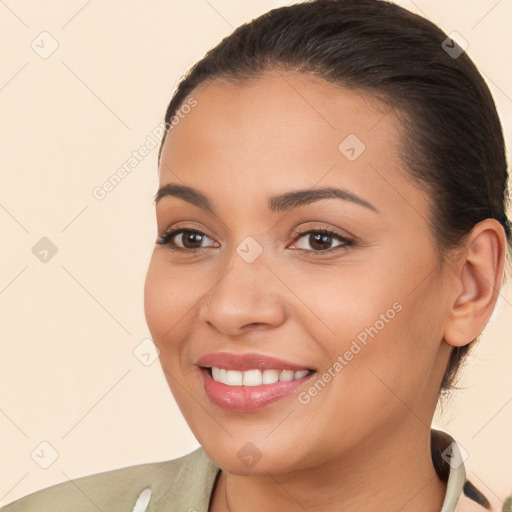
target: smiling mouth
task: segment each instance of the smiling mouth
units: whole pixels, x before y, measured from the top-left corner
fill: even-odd
[[[267,384],[270,385],[279,382],[287,382],[301,379],[314,372],[312,370],[306,369],[297,371],[289,370],[267,369],[263,370],[257,369],[251,369],[243,371],[231,370],[223,368],[213,367],[206,368],[212,380],[230,386],[258,386]]]

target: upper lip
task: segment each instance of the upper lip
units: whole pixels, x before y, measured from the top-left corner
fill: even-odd
[[[223,368],[231,370],[244,371],[254,369],[259,369],[263,370],[267,369],[286,370],[301,371],[299,370],[311,369],[306,366],[293,363],[274,357],[256,353],[237,354],[226,352],[218,352],[204,355],[198,359],[196,363],[198,366],[210,368],[212,367]]]

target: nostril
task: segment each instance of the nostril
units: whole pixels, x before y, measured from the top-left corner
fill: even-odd
[[[153,491],[149,488],[145,488],[139,495],[136,502],[132,512],[146,512],[148,506],[151,498],[152,492]]]

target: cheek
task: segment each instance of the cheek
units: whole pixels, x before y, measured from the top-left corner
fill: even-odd
[[[379,414],[388,415],[393,411],[397,414],[406,413],[410,409],[421,408],[422,397],[430,385],[431,373],[436,360],[442,335],[442,324],[441,311],[436,294],[424,288],[416,294],[403,294],[375,297],[374,308],[365,310],[364,316],[355,317],[360,325],[354,325],[348,337],[342,340],[345,349],[344,360],[351,359],[344,368],[339,383],[339,393],[345,396],[353,393],[358,395],[356,407],[362,415],[384,408]]]
[[[178,268],[171,271],[161,254],[154,254],[151,260],[146,277],[144,289],[144,308],[146,320],[154,341],[162,352],[172,350],[186,334],[186,330],[190,328],[190,317],[193,312],[194,305],[199,299],[201,292],[198,286],[198,282],[189,273],[181,272]]]
[[[327,355],[326,368],[338,376],[334,380],[338,389],[337,395],[348,399],[356,394],[361,401],[393,398],[393,392],[405,400],[414,400],[414,395],[420,391],[435,359],[442,334],[437,285],[428,279],[411,293],[419,275],[425,274],[426,263],[412,258],[404,259],[395,253],[394,257],[381,258],[381,266],[376,260],[372,265],[348,266],[331,273],[319,273],[306,279],[296,279],[294,289],[299,297],[305,297],[312,313],[307,313],[307,329],[312,333]],[[337,360],[340,364],[332,368]]]
[[[377,324],[377,331],[386,330],[388,325],[397,315],[395,303],[399,302],[400,294],[394,281],[385,282],[385,272],[380,272],[375,265],[354,264],[315,272],[310,275],[298,272],[290,276],[290,287],[299,298],[303,298],[308,310],[298,321],[303,324],[307,318],[307,327],[317,333],[327,346],[325,347],[332,358],[348,349],[352,340],[358,338],[363,341],[369,336],[367,330],[376,331],[371,327]]]
[[[165,258],[160,254],[153,254],[146,277],[144,288],[144,308],[146,321],[154,343],[159,349],[159,360],[166,380],[173,395],[181,410],[186,412],[191,405],[188,396],[184,391],[184,382],[183,378],[184,368],[183,361],[190,361],[189,348],[184,341],[190,336],[191,324],[190,318],[194,310],[194,305],[198,299],[198,292],[189,285],[194,282],[192,277],[175,269],[171,272]]]

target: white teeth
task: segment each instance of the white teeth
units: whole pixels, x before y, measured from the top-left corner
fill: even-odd
[[[224,382],[226,379],[226,371],[227,370],[219,368],[213,367],[211,369],[213,379],[219,382]]]
[[[279,380],[282,381],[290,381],[294,379],[294,372],[291,370],[285,370],[283,371],[282,371],[279,377]]]
[[[279,381],[284,382],[302,378],[311,372],[309,370],[301,370],[299,371],[270,369],[262,371],[258,369],[253,369],[245,371],[227,370],[222,368],[212,367],[211,370],[213,380],[232,386],[257,386],[263,384],[272,384]]]
[[[269,369],[264,371],[262,377],[262,383],[265,384],[271,384],[275,383],[279,381],[279,374],[278,370]]]
[[[237,372],[242,374],[243,376],[242,384],[245,386],[254,386],[261,385],[262,383],[262,374],[260,370],[254,369],[255,370],[250,370],[243,372]]]
[[[226,370],[225,383],[229,385],[236,386],[241,386],[243,383],[243,376],[242,372],[231,370]]]

